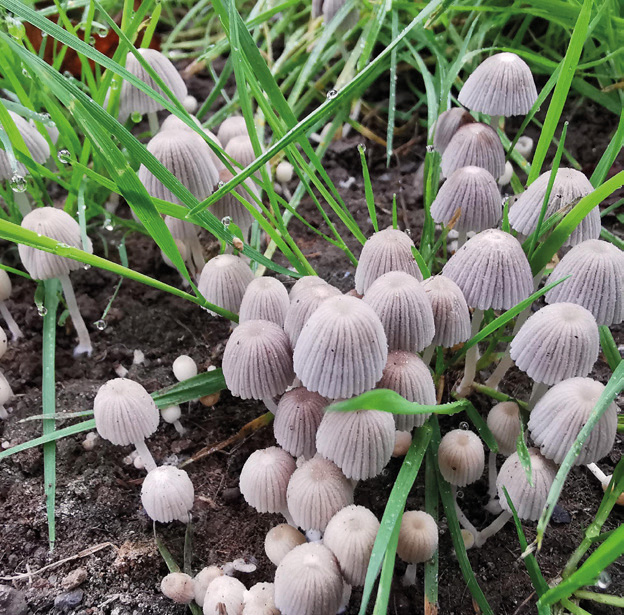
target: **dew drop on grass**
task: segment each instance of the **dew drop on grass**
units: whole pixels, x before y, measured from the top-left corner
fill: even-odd
[[[22,66],[22,74],[26,79],[30,79],[31,77],[31,76],[27,69],[23,64]]]
[[[462,490],[456,492],[456,498],[460,500],[464,498],[464,494]]]
[[[429,153],[433,153],[435,150],[434,146],[430,144],[426,146],[426,151]]]
[[[89,270],[91,267],[91,265],[89,264],[84,264],[83,267],[84,270]]]
[[[357,147],[359,152],[362,153],[366,152],[366,145],[362,143],[359,143]]]
[[[102,319],[98,319],[94,324],[94,325],[98,330],[103,331],[105,328],[106,330],[107,325],[106,321]]]
[[[595,583],[595,586],[603,590],[607,589],[611,585],[612,579],[610,574],[604,569],[599,575]]]
[[[229,216],[224,216],[226,217],[222,218],[221,222],[226,229],[228,228],[232,221],[231,217]]]
[[[71,161],[71,156],[70,152],[66,149],[62,149],[58,151],[57,156],[58,160],[63,164],[67,164]]]
[[[470,426],[468,422],[464,421],[459,424],[459,428],[463,430],[469,430],[470,428]]]
[[[330,100],[334,99],[338,96],[338,92],[336,89],[332,89],[328,91],[326,96],[328,100]]]
[[[47,313],[47,309],[46,307],[42,305],[38,305],[37,308],[37,309],[39,316],[44,317]]]
[[[217,185],[218,188],[222,188],[225,184],[223,181],[219,181]]]
[[[120,84],[119,80],[115,79],[114,78],[111,82],[110,87],[111,90],[115,90],[119,89],[120,85]]]
[[[143,117],[141,113],[135,111],[131,114],[131,118],[134,123],[138,123],[142,120],[142,116]]]
[[[22,21],[12,16],[8,16],[6,19],[7,30],[10,36],[17,40],[22,40],[25,35],[25,27]]]
[[[10,182],[10,186],[14,193],[22,193],[26,191],[27,186],[27,182],[24,176],[18,174],[14,174],[11,178]]]
[[[91,35],[89,39],[89,43],[92,45],[95,45],[96,41],[95,36]]]
[[[103,25],[99,27],[97,31],[97,35],[102,38],[104,38],[108,36],[109,32],[109,28]]]

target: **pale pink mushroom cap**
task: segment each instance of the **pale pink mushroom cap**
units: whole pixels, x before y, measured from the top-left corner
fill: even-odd
[[[436,123],[433,143],[436,150],[441,154],[443,153],[451,139],[457,130],[466,124],[475,122],[474,118],[464,108],[456,107],[443,112],[438,118]]]
[[[253,272],[243,260],[233,255],[222,254],[213,258],[206,263],[202,270],[198,285],[198,289],[207,301],[227,310],[238,313],[246,288],[254,278]]]
[[[270,529],[266,536],[264,544],[266,555],[274,565],[278,566],[287,553],[297,546],[306,543],[306,538],[299,530],[288,524],[280,524]]]
[[[187,522],[189,513],[193,506],[194,500],[194,490],[192,482],[185,471],[172,466],[160,466],[148,472],[141,489],[141,501],[149,517],[156,521],[166,523],[176,520]]]
[[[406,511],[402,517],[398,543],[397,548],[397,555],[404,561],[410,564],[413,564],[425,562],[432,558],[438,547],[438,527],[432,516],[423,511]]]
[[[498,451],[501,455],[508,456],[515,452],[517,440],[521,430],[519,411],[519,406],[514,402],[502,402],[493,406],[488,414],[487,421],[487,425],[495,439],[498,446]]]
[[[474,433],[468,430],[456,429],[447,433],[441,440],[438,452],[438,465],[443,478],[449,483],[458,487],[464,487],[477,481],[483,473],[485,458],[483,444],[480,438]]]
[[[288,292],[283,284],[275,278],[262,276],[253,280],[247,287],[240,306],[239,319],[240,323],[250,320],[267,320],[276,324],[282,328],[286,312],[290,304]]]
[[[219,139],[225,148],[230,140],[237,136],[248,136],[248,133],[244,117],[240,116],[231,116],[225,119],[220,126],[217,132],[218,139]]]

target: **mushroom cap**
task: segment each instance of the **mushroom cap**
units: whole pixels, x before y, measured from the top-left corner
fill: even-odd
[[[185,471],[172,466],[160,466],[148,472],[141,489],[141,501],[149,517],[155,521],[166,523],[176,520],[187,522],[189,513],[193,506],[194,500],[194,487],[188,475]]]
[[[271,447],[264,449],[256,450],[246,461],[241,472],[239,486],[241,492],[247,503],[261,513],[277,513],[287,509],[286,493],[290,478],[296,468],[295,460],[285,451],[278,447]]]
[[[377,384],[377,388],[385,388],[393,390],[409,401],[425,405],[436,405],[435,385],[428,367],[417,355],[402,351],[390,352],[381,380]],[[415,427],[421,427],[431,414],[422,414],[408,415],[394,414],[396,429],[403,431],[410,431]]]
[[[244,593],[244,598],[243,615],[280,615],[279,611],[275,605],[274,600],[274,583],[262,582],[264,583],[257,583]]]
[[[361,300],[350,296],[338,296],[325,300],[307,321],[298,339],[294,353],[294,366],[295,372],[306,388],[331,399],[348,398],[373,388],[382,375],[387,358],[387,342],[382,323],[372,308]]]
[[[546,503],[548,494],[556,476],[557,468],[554,463],[542,456],[536,448],[529,448],[533,487],[529,484],[525,470],[516,451],[507,458],[500,469],[496,482],[499,500],[504,511],[511,512],[502,487],[504,487],[508,493],[520,519],[534,521],[538,519]]]
[[[204,567],[194,578],[194,600],[200,607],[203,606],[204,598],[208,587],[212,581],[224,574],[222,570],[218,566],[212,565],[213,566]]]
[[[538,96],[532,73],[528,65],[516,54],[509,52],[504,52],[493,55],[482,62],[466,80],[458,96],[458,101],[469,109],[490,115],[508,117],[518,115],[525,115],[529,112],[536,101]]]
[[[194,240],[198,240],[198,227],[192,223],[172,216],[167,215],[164,219],[166,225],[174,239],[183,243],[189,242]]]
[[[519,241],[511,235],[500,230],[489,229],[479,233],[467,241],[449,260],[444,267],[442,273],[457,284],[465,297],[467,305],[481,309],[509,309],[528,297],[533,291],[533,281],[530,265]]]
[[[433,142],[434,148],[441,154],[443,153],[455,132],[464,125],[470,123],[474,123],[475,121],[471,114],[461,107],[455,107],[445,111],[439,116],[435,126],[435,130]]]
[[[322,0],[322,12],[325,25],[331,22],[346,2],[346,0]],[[359,11],[355,8],[346,15],[338,27],[338,31],[343,32],[353,27],[357,24],[359,17]]]
[[[233,222],[240,228],[243,233],[243,238],[247,241],[248,229],[254,221],[254,217],[247,207],[233,194],[234,192],[251,204],[256,211],[260,211],[261,209],[254,199],[250,196],[250,192],[257,195],[258,191],[253,181],[248,178],[238,185],[231,191],[226,193],[210,206],[209,211],[219,219],[230,217]],[[224,184],[229,182],[234,176],[228,169],[224,168],[219,171],[219,181]]]
[[[198,369],[196,362],[189,355],[179,355],[174,361],[172,365],[172,370],[176,379],[181,382],[197,375]]]
[[[2,372],[0,372],[0,406],[6,404],[13,396],[13,392],[9,383],[6,378]]]
[[[236,578],[224,575],[217,578],[210,583],[204,597],[203,610],[204,615],[243,615],[243,607],[244,597],[246,590],[245,586]]]
[[[317,431],[316,444],[318,453],[334,462],[343,472],[348,479],[363,480],[379,475],[390,459],[394,448],[395,436],[395,424],[392,414],[376,410],[359,410],[352,412],[326,412]]]
[[[232,394],[243,399],[266,399],[282,394],[294,379],[291,346],[286,335],[280,327],[274,323],[262,320],[249,320],[240,324],[233,332],[226,345],[223,357],[222,368],[226,383]]]
[[[226,254],[222,254],[213,258],[206,263],[202,270],[198,284],[198,289],[207,301],[233,312],[238,312],[246,288],[254,278],[254,274],[244,261],[238,257]]]
[[[225,146],[225,152],[241,165],[241,166],[246,167],[255,162],[256,158],[251,140],[247,134],[232,137]]]
[[[526,236],[535,231],[550,179],[551,171],[547,171],[538,177],[515,201],[509,209],[509,223],[513,229]],[[559,210],[566,208],[593,191],[593,187],[585,175],[576,169],[566,168],[559,168],[554,181],[547,206],[544,221],[554,214]],[[563,245],[573,246],[590,239],[599,239],[601,227],[599,206],[596,206],[584,217]]]
[[[391,271],[377,278],[369,287],[363,299],[366,304],[370,305],[378,316],[383,326],[390,351],[401,350],[412,352],[417,352],[422,350],[430,344],[435,334],[435,328],[432,307],[426,294],[419,281],[410,274],[400,271]]]
[[[288,486],[287,495],[288,509],[295,523],[305,530],[315,530],[324,531],[331,517],[341,509],[353,502],[353,488],[350,482],[333,462],[318,455],[303,463],[292,475]]]
[[[167,597],[177,603],[184,604],[189,604],[194,598],[194,583],[192,578],[187,574],[180,572],[172,572],[164,577],[161,582],[161,592]]]
[[[267,534],[264,541],[265,552],[270,561],[277,567],[288,552],[297,546],[306,543],[306,538],[299,530],[288,524],[279,524],[271,529]]]
[[[453,228],[459,232],[480,231],[497,226],[502,217],[503,208],[500,191],[495,179],[486,169],[476,166],[467,166],[455,170],[441,187],[431,206],[431,214],[435,222],[446,226],[452,219],[457,209],[461,207],[461,212]]]
[[[452,347],[470,338],[471,325],[470,312],[461,288],[452,279],[440,274],[423,280],[422,285],[432,306],[434,321],[435,333],[431,343],[435,346]]]
[[[588,420],[605,387],[602,383],[589,378],[578,377],[565,380],[555,385],[540,399],[531,413],[528,427],[535,445],[539,447],[542,455],[560,465],[572,447],[578,435]],[[616,403],[612,402],[607,408],[589,435],[575,460],[575,465],[584,465],[597,462],[608,454],[613,447],[617,430],[618,411]]]
[[[0,358],[2,358],[6,352],[8,348],[8,342],[6,334],[2,328],[0,326]]]
[[[282,328],[286,312],[290,304],[288,292],[283,284],[275,278],[263,276],[253,280],[247,287],[240,306],[239,317],[239,322],[244,322],[248,320],[266,320],[275,323]]]
[[[319,543],[308,543],[296,547],[284,557],[277,569],[275,577],[275,604],[284,615],[329,615],[337,612],[341,602],[343,591],[343,581],[336,558],[328,548]]]
[[[501,455],[508,456],[516,451],[516,443],[521,431],[518,403],[513,402],[502,402],[493,406],[488,414],[487,421],[487,425],[495,439],[498,446],[498,451]]]
[[[395,443],[392,455],[392,457],[402,457],[406,456],[412,443],[412,436],[411,432],[399,430],[395,431]]]
[[[621,323],[624,319],[624,252],[609,242],[596,239],[591,239],[574,246],[561,260],[549,277],[549,283],[556,281],[568,275],[573,276],[547,292],[544,299],[549,303],[569,302],[579,304],[591,312],[599,325],[609,326]]]
[[[21,226],[40,235],[53,239],[70,247],[82,249],[81,233],[79,225],[74,218],[64,211],[53,207],[42,207],[31,210],[23,219]],[[80,262],[65,257],[40,250],[20,243],[18,249],[20,257],[25,268],[33,279],[40,280],[55,278],[68,274],[81,266]]]
[[[475,122],[464,125],[456,131],[442,154],[441,169],[444,177],[450,177],[454,171],[467,166],[476,166],[486,169],[496,180],[505,172],[505,152],[497,133],[492,127],[485,124]]]
[[[5,301],[9,299],[12,291],[12,284],[9,276],[6,270],[0,268],[0,301]]]
[[[555,303],[542,308],[532,315],[520,329],[510,344],[510,355],[519,369],[527,373],[534,381],[551,385],[571,377],[584,376],[590,372],[598,357],[600,342],[598,326],[592,314],[582,306],[571,303]]]
[[[309,287],[327,285],[329,284],[321,277],[314,275],[310,275],[299,278],[290,289],[289,296],[291,302],[295,301],[300,295],[300,293],[307,291]]]
[[[328,401],[317,393],[311,392],[303,387],[298,387],[285,393],[281,398],[278,404],[273,426],[275,439],[282,448],[295,457],[302,456],[309,459],[316,455],[316,434],[324,413],[324,408],[328,405]]]
[[[50,151],[48,143],[42,134],[37,130],[36,126],[25,119],[13,111],[8,111],[24,141],[25,144],[31,156],[36,163],[43,164],[50,157]],[[0,181],[11,179],[15,172],[12,167],[10,159],[4,149],[0,149]],[[18,162],[17,165],[17,173],[22,176],[28,175],[29,171],[23,164]]]
[[[241,116],[231,116],[225,119],[221,124],[217,132],[217,137],[224,147],[227,146],[230,140],[237,136],[248,136],[248,133],[246,125],[245,118]]]
[[[345,581],[352,586],[364,586],[369,561],[380,524],[375,515],[366,507],[355,505],[350,505],[337,512],[329,522],[323,536],[323,544],[332,551],[336,558]]]
[[[140,383],[124,378],[117,378],[108,381],[100,387],[94,401],[94,417],[98,434],[103,438],[116,445],[130,445],[145,439],[155,432],[158,426],[160,415],[153,399]]]
[[[410,236],[406,233],[397,229],[387,228],[373,234],[364,244],[355,273],[355,289],[360,294],[365,294],[373,282],[382,275],[391,271],[403,271],[422,281],[422,275],[417,265],[412,252],[414,244]]]
[[[397,548],[397,555],[404,561],[410,564],[413,564],[425,562],[432,558],[438,547],[438,527],[432,516],[423,511],[406,511],[402,517]]]
[[[460,487],[464,487],[477,481],[483,473],[485,460],[483,444],[479,436],[469,430],[456,429],[445,434],[441,440],[438,452],[438,463],[440,471],[444,479],[451,484]]]

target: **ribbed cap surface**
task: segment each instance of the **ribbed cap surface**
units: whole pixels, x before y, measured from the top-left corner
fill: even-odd
[[[199,291],[207,301],[235,313],[239,311],[240,305],[247,286],[254,278],[253,273],[247,264],[240,258],[232,255],[221,254],[208,261],[202,270],[198,286]]]
[[[243,615],[243,603],[246,590],[245,586],[238,579],[228,576],[221,576],[216,579],[209,585],[204,599],[203,610],[204,615]]]
[[[10,297],[12,289],[12,284],[10,278],[7,273],[4,269],[0,269],[0,301],[6,301]]]
[[[235,192],[249,203],[255,210],[260,211],[260,207],[252,197],[249,192],[253,194],[257,194],[257,189],[251,180],[247,179],[242,183],[238,185],[233,191],[226,193],[213,204],[209,207],[209,211],[220,220],[227,217],[241,229],[245,241],[247,241],[249,228],[254,221],[254,217],[247,207],[233,194]],[[222,169],[219,173],[219,181],[225,183],[229,182],[234,176],[228,169]]]
[[[230,139],[225,146],[225,152],[240,164],[245,167],[253,163],[256,159],[256,158],[250,138],[246,135],[239,135]]]
[[[244,117],[240,116],[232,116],[225,119],[220,126],[217,132],[217,137],[224,147],[227,146],[231,139],[237,136],[248,136],[247,128]]]
[[[397,555],[404,561],[411,564],[427,562],[435,553],[438,546],[438,528],[436,523],[432,516],[423,511],[406,511],[402,517],[398,543],[397,548]]]
[[[274,565],[278,566],[287,553],[297,546],[306,543],[306,538],[299,530],[288,524],[279,524],[271,529],[267,534],[264,542],[265,552],[267,556]]]
[[[42,164],[48,159],[50,152],[48,143],[44,137],[35,126],[13,111],[9,111],[9,115],[12,117],[17,129],[20,133],[31,156],[37,163]],[[4,149],[0,149],[0,181],[9,180],[15,172],[12,168],[9,158]],[[26,175],[30,172],[24,165],[18,162],[17,165],[17,173],[22,176]]]
[[[290,304],[288,292],[283,284],[275,278],[263,276],[259,278],[255,278],[247,287],[240,306],[239,319],[240,323],[250,320],[266,320],[275,323],[282,328],[286,312]]]
[[[192,482],[185,471],[171,466],[160,466],[148,472],[141,489],[141,501],[149,517],[156,521],[165,523],[177,520],[184,522],[188,522],[188,514],[194,504],[194,490]]]
[[[488,414],[487,420],[487,424],[498,445],[498,451],[501,455],[508,456],[516,451],[516,443],[521,430],[520,428],[519,407],[515,402],[501,402],[492,407]]]
[[[280,615],[279,611],[275,605],[274,600],[274,583],[262,582],[264,583],[257,583],[244,593],[244,598],[243,615]]]
[[[485,458],[483,444],[480,438],[473,432],[460,429],[456,429],[447,433],[441,440],[438,452],[438,462],[440,471],[444,479],[453,485],[460,487],[464,487],[477,481],[483,473]]]
[[[290,289],[289,296],[292,303],[299,298],[300,294],[307,291],[311,287],[316,286],[329,285],[326,281],[318,276],[309,275],[298,279]]]
[[[464,109],[459,107],[455,107],[443,112],[438,118],[436,123],[433,143],[436,150],[441,154],[443,153],[451,139],[457,130],[466,124],[475,122],[474,118]]]

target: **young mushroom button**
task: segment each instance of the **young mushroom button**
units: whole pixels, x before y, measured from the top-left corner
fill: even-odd
[[[204,597],[203,610],[204,615],[243,615],[243,605],[246,588],[238,579],[227,576],[220,576],[211,582]]]
[[[291,525],[287,524],[279,524],[271,529],[267,534],[264,542],[265,552],[270,561],[277,567],[288,552],[297,546],[306,543],[306,538],[301,532]]]
[[[143,483],[141,493],[141,501],[149,517],[155,521],[166,523],[177,520],[185,523],[189,521],[189,514],[194,502],[194,487],[186,472],[172,466],[161,466],[149,471]]]
[[[262,582],[264,583],[257,583],[244,593],[243,615],[280,615],[280,611],[276,608],[274,600],[274,583]]]
[[[173,601],[179,604],[189,604],[194,598],[194,586],[193,579],[187,574],[179,572],[174,572],[165,576],[161,582],[161,592]]]

